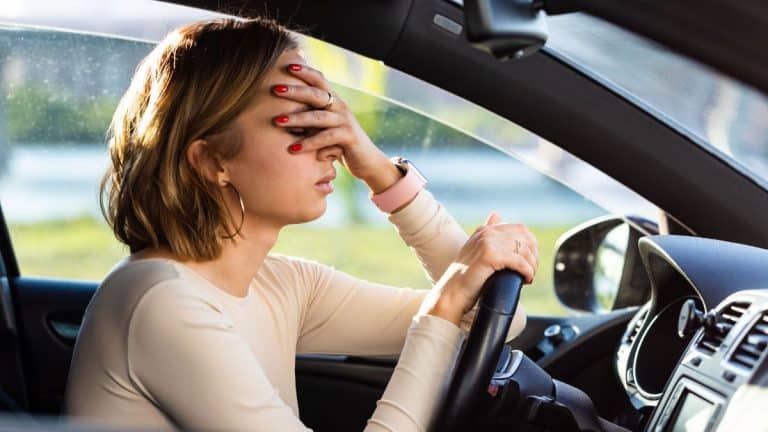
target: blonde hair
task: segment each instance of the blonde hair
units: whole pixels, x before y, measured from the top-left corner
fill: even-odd
[[[102,212],[117,238],[128,246],[132,253],[150,247],[165,247],[181,259],[206,260],[216,258],[221,252],[221,232],[229,233],[234,223],[219,186],[209,181],[188,163],[186,153],[189,144],[198,139],[207,139],[207,150],[224,160],[234,157],[240,149],[239,135],[232,122],[253,99],[264,76],[284,51],[297,47],[298,43],[285,28],[270,19],[220,19],[195,23],[181,27],[172,32],[141,61],[129,87],[116,108],[108,134],[111,165],[102,179],[100,199]]]

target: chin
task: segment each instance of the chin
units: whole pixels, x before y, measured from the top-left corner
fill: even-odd
[[[327,209],[327,203],[324,199],[321,204],[313,208],[309,208],[299,216],[301,220],[294,223],[306,223],[311,222],[318,219],[324,215]]]

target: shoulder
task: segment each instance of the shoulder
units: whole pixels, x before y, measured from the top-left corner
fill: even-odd
[[[121,287],[127,285],[140,289],[144,287],[151,286],[162,281],[175,279],[180,277],[179,272],[171,260],[152,259],[135,261],[123,260],[113,267],[102,283],[100,289],[111,289],[116,286]]]
[[[194,349],[193,345],[201,342],[207,337],[220,337],[226,334],[234,334],[236,325],[223,304],[203,287],[196,287],[197,281],[183,277],[183,272],[180,277],[161,280],[148,287],[137,300],[127,319],[127,335],[129,358],[136,360],[136,355],[143,355],[150,351],[161,353],[174,347],[181,349]]]
[[[221,309],[215,298],[199,287],[200,281],[186,276],[179,266],[171,260],[149,260],[126,261],[119,264],[111,271],[97,291],[97,297],[94,301],[100,309],[124,315],[127,321],[134,321],[137,314],[142,314],[144,319],[156,315],[159,320],[171,318],[193,307],[217,311]]]
[[[157,285],[167,281],[172,281],[180,278],[178,270],[169,262],[157,260],[139,261],[132,262],[124,260],[117,264],[104,279],[96,291],[89,304],[86,315],[90,320],[103,321],[126,321],[130,316],[134,308],[143,296]]]
[[[154,341],[157,347],[161,347],[178,334],[190,331],[200,325],[211,325],[220,329],[232,327],[214,299],[206,297],[204,291],[194,288],[194,280],[187,278],[171,261],[151,260],[132,262],[121,262],[108,274],[88,305],[78,339],[77,350],[87,352],[86,356],[95,355],[107,362],[116,361],[115,352],[129,353],[139,340],[142,344]]]

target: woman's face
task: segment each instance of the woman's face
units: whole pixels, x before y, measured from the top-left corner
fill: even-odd
[[[280,56],[275,66],[267,73],[253,102],[235,121],[242,141],[240,150],[234,158],[224,163],[229,175],[230,182],[236,187],[242,196],[246,210],[246,227],[249,221],[278,227],[315,220],[326,211],[326,198],[329,193],[328,185],[317,185],[322,180],[328,180],[328,176],[335,176],[333,161],[340,156],[340,149],[329,148],[292,154],[288,151],[288,147],[306,137],[306,129],[278,127],[274,122],[275,116],[313,109],[303,104],[273,95],[272,88],[278,84],[308,85],[286,72],[287,66],[292,63],[306,64],[299,50],[288,50]],[[239,214],[238,207],[232,214]]]

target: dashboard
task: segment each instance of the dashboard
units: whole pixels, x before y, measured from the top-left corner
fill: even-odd
[[[732,430],[730,424],[749,418],[750,430],[768,430],[768,423],[760,423],[758,418],[768,416],[753,409],[756,400],[768,400],[768,387],[759,383],[768,377],[768,251],[734,243],[684,236],[653,236],[640,239],[639,250],[647,273],[651,281],[651,299],[637,311],[628,324],[616,351],[615,364],[618,379],[634,407],[648,414],[643,430],[657,432]],[[741,393],[748,387],[752,396],[746,398]]]

